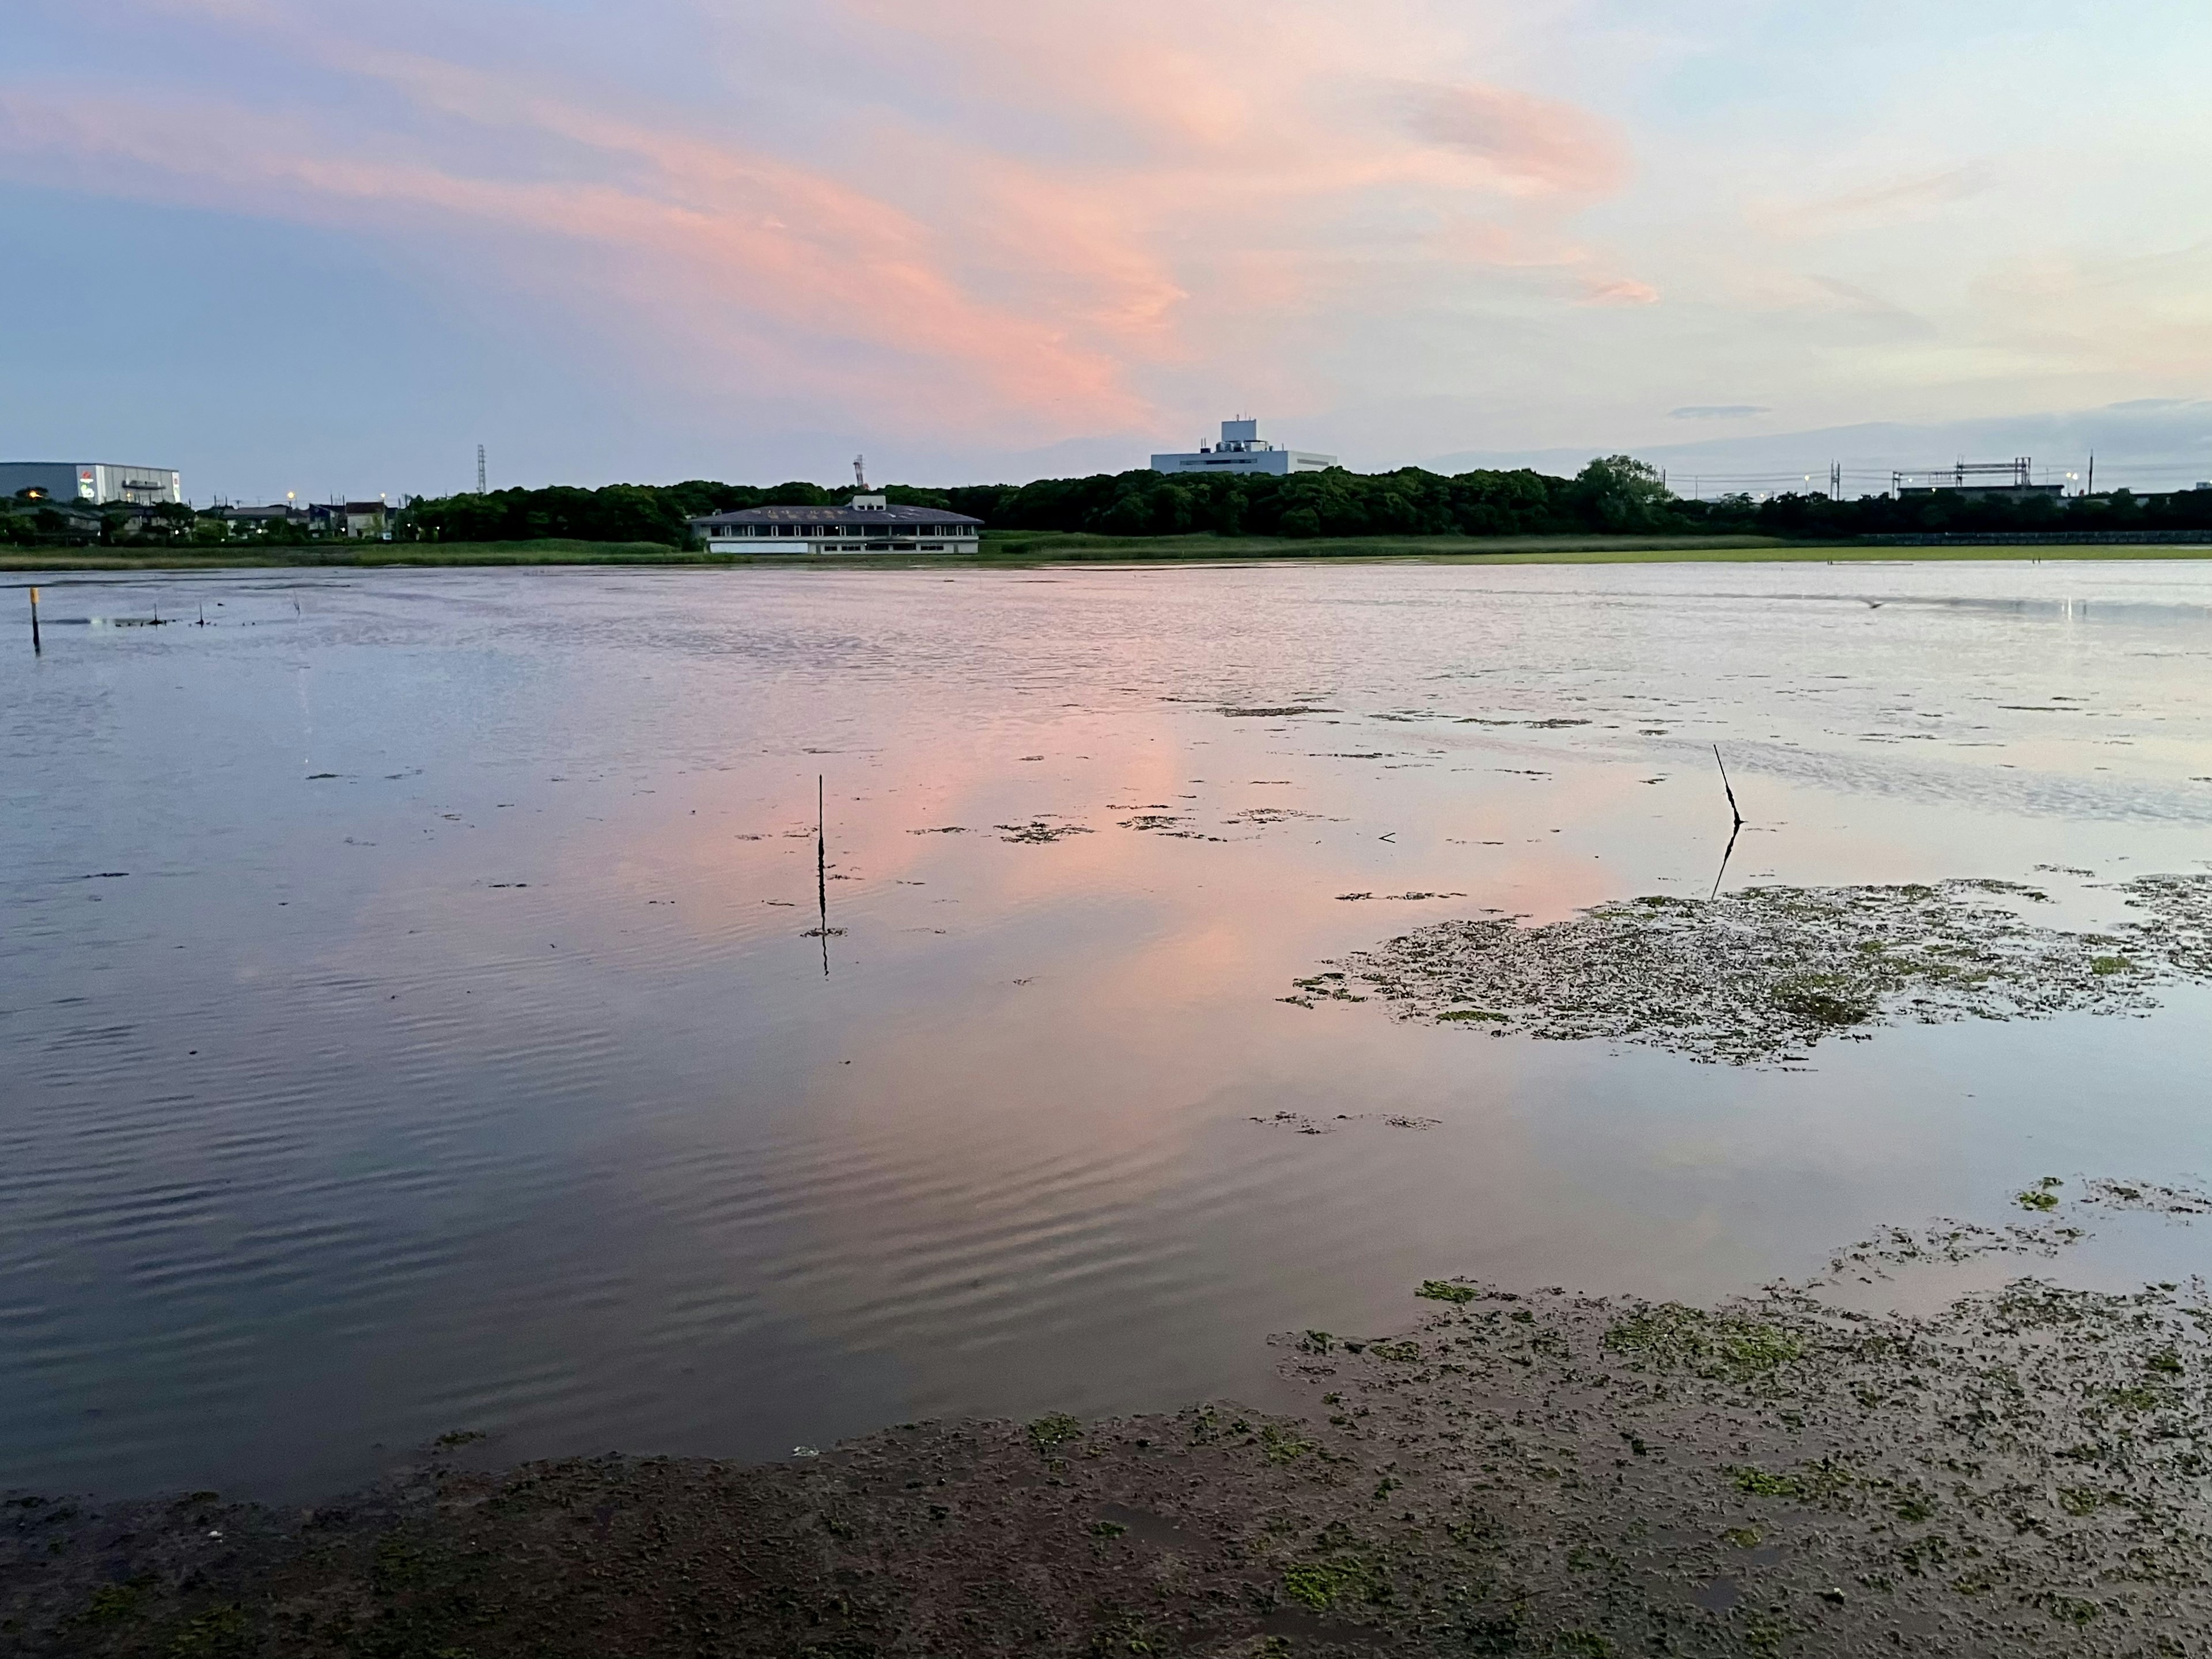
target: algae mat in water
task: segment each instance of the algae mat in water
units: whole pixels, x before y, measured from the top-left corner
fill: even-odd
[[[2043,893],[2014,883],[1963,879],[1929,884],[1827,888],[1760,887],[1707,900],[1653,896],[1601,904],[1560,922],[1531,928],[1502,915],[1448,921],[1409,933],[1297,983],[1294,1004],[1380,996],[1399,1016],[1557,1040],[1598,1038],[1651,1044],[1710,1062],[1771,1063],[1798,1059],[1825,1037],[1860,1037],[1883,1024],[2045,1017],[2069,1011],[2146,1012],[2156,984],[2212,975],[2212,876],[2143,877],[2115,889],[2138,915],[2107,933],[2077,933],[2035,924],[2011,906],[2045,902]]]

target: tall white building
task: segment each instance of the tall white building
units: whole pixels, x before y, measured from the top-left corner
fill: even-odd
[[[1256,418],[1223,421],[1219,442],[1189,453],[1156,453],[1152,458],[1152,469],[1161,473],[1256,473],[1280,475],[1326,470],[1339,465],[1336,456],[1280,448],[1258,436]]]

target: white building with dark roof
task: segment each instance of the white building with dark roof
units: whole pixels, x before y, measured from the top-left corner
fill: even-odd
[[[1256,418],[1223,421],[1220,441],[1194,453],[1153,454],[1152,470],[1164,473],[1251,473],[1281,475],[1327,470],[1339,464],[1337,456],[1280,448],[1258,436]]]
[[[890,505],[881,494],[859,494],[843,507],[772,506],[734,511],[690,520],[690,526],[714,553],[806,556],[835,554],[973,552],[978,548],[981,520],[938,509]]]

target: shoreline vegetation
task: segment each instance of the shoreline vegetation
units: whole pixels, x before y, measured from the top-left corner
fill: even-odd
[[[1322,540],[1203,534],[1127,538],[1082,532],[988,532],[975,556],[719,555],[653,542],[605,542],[550,538],[506,542],[333,542],[298,545],[48,547],[0,546],[0,572],[207,571],[313,568],[608,566],[690,568],[750,566],[838,568],[1019,568],[1063,563],[1114,565],[1393,562],[1511,565],[1526,564],[1989,562],[2212,559],[2212,542],[1996,543],[1960,540],[1925,544],[1798,542],[1758,536],[1562,535],[1471,538],[1443,535],[1355,537]]]
[[[1901,491],[1847,500],[1811,491],[1764,495],[1677,496],[1661,470],[1625,454],[1595,459],[1572,478],[1522,469],[1441,475],[1415,466],[1369,475],[1339,469],[1285,475],[1165,475],[1147,470],[1010,484],[882,488],[889,505],[955,513],[975,520],[985,538],[980,562],[1281,557],[1623,557],[1679,549],[1716,558],[1760,549],[1849,550],[1907,544],[2212,545],[2212,489],[2138,495],[2129,489],[2068,496],[2053,488]],[[96,508],[23,496],[0,504],[0,543],[9,564],[40,556],[157,560],[164,553],[245,562],[442,563],[708,562],[699,545],[701,520],[738,509],[833,506],[843,493],[800,480],[766,487],[696,479],[665,485],[550,486],[307,507],[113,504]]]
[[[1277,1370],[1312,1402],[1293,1417],[1216,1402],[1128,1419],[907,1424],[769,1464],[610,1455],[492,1468],[483,1436],[457,1429],[388,1484],[317,1508],[278,1510],[202,1493],[100,1508],[26,1492],[0,1498],[0,1638],[10,1652],[64,1659],[617,1659],[635,1655],[797,1659],[1156,1655],[1253,1659],[1364,1655],[1541,1656],[2185,1656],[2212,1642],[2212,1540],[2202,1525],[2212,1461],[2212,1310],[2201,1284],[2085,1292],[2026,1275],[1923,1315],[1859,1311],[1865,1285],[1985,1260],[2057,1257],[2122,1211],[2185,1225],[2212,1205],[2196,1189],[2047,1176],[2012,1197],[2018,1221],[1890,1229],[1837,1252],[1824,1273],[1706,1308],[1434,1279],[1408,1288],[1420,1322],[1379,1338],[1309,1330],[1276,1339]]]

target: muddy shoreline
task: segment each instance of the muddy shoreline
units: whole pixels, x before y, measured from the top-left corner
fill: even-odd
[[[9,1493],[0,1532],[0,1637],[25,1655],[302,1656],[1124,1654],[2176,1654],[2212,1643],[2212,1308],[2201,1285],[2154,1284],[2130,1295],[2068,1291],[2032,1274],[1922,1318],[1844,1310],[1822,1292],[1920,1261],[2059,1255],[2114,1208],[2200,1216],[2212,1201],[2195,1188],[2051,1180],[2018,1194],[2017,1224],[1899,1227],[1838,1252],[1829,1276],[1706,1309],[1428,1280],[1419,1325],[1376,1340],[1310,1330],[1278,1340],[1278,1367],[1312,1402],[1301,1416],[1271,1416],[1220,1402],[1116,1422],[911,1424],[770,1466],[622,1456],[472,1469],[470,1436],[449,1436],[404,1479],[313,1510],[228,1504],[213,1493],[100,1509]]]

